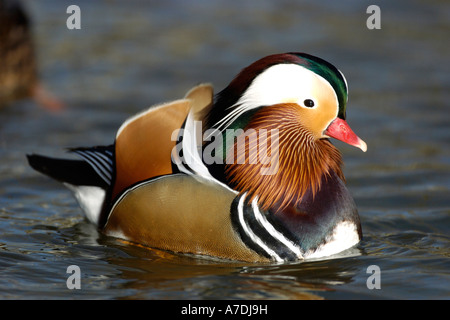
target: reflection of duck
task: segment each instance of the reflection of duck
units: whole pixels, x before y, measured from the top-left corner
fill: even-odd
[[[51,110],[59,110],[63,104],[51,95],[43,88],[38,79],[35,53],[29,20],[20,3],[15,0],[0,0],[0,106],[4,105],[16,100],[32,97],[37,102],[44,107]]]
[[[73,190],[89,220],[95,222],[105,233],[156,248],[247,261],[280,261],[322,257],[338,253],[358,243],[361,237],[359,217],[353,199],[343,183],[342,161],[340,153],[327,139],[333,137],[365,150],[367,145],[354,134],[346,122],[347,84],[341,72],[329,63],[319,58],[301,52],[268,56],[245,68],[214,100],[211,85],[201,85],[190,91],[184,99],[154,107],[126,121],[117,132],[114,146],[72,149],[85,160],[63,160],[34,155],[29,156],[30,166],[60,181]],[[236,132],[245,139],[235,139]]]

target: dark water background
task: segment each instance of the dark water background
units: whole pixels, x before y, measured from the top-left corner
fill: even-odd
[[[0,109],[0,299],[307,299],[312,298],[341,299],[369,298],[396,299],[449,299],[450,270],[450,62],[449,37],[450,5],[448,1],[323,1],[319,2],[293,1],[80,1],[42,0],[24,2],[33,20],[41,74],[46,87],[66,102],[66,109],[58,113],[47,112],[28,99]],[[63,157],[65,147],[110,144],[122,120],[153,104],[179,98],[192,86],[202,82],[212,82],[217,90],[222,89],[242,67],[265,55],[289,51],[304,51],[327,59],[344,72],[349,84],[348,121],[356,133],[368,143],[368,153],[336,142],[344,155],[347,183],[359,208],[364,235],[356,256],[338,259],[279,265],[258,265],[212,261],[152,251],[103,236],[87,223],[69,191],[57,183],[40,175],[27,166],[24,154],[36,152]],[[381,30],[368,30],[366,7],[375,3],[381,8]],[[66,9],[72,3],[81,7],[81,30],[68,30]],[[78,265],[81,270],[81,290],[69,290],[66,286],[68,265]],[[381,289],[369,290],[366,284],[369,265],[377,265],[381,271]]]

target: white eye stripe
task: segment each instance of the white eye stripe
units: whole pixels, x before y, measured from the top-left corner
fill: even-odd
[[[321,76],[302,66],[294,64],[279,64],[270,67],[257,76],[235,104],[227,107],[230,111],[227,115],[212,126],[220,131],[224,131],[228,127],[241,116],[248,111],[261,107],[290,102],[298,104],[302,108],[314,109],[319,107],[321,97],[326,95],[330,96],[330,90],[336,101],[336,115],[338,112],[339,106],[336,93],[330,83]],[[313,107],[309,101],[305,106],[305,100],[313,100]]]

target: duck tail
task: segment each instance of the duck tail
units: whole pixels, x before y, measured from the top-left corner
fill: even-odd
[[[112,184],[114,173],[114,145],[104,147],[82,148],[68,149],[68,151],[76,154],[83,159],[77,160],[53,158],[41,155],[33,154],[27,156],[29,164],[32,168],[62,183],[74,193],[75,197],[89,220],[98,225],[100,222],[100,217],[107,192]]]

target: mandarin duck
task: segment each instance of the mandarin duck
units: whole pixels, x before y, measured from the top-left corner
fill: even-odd
[[[51,158],[39,155],[28,155],[28,161],[33,168],[61,182],[73,191],[88,220],[96,224],[104,234],[149,247],[179,253],[253,262],[279,262],[328,257],[357,245],[362,237],[360,221],[355,203],[344,183],[341,154],[329,141],[330,136],[366,151],[366,144],[354,133],[346,122],[347,84],[344,75],[335,67],[323,59],[304,53],[286,53],[267,56],[244,68],[225,89],[214,96],[211,84],[201,84],[190,90],[183,99],[151,107],[125,121],[119,129],[112,145],[89,148],[76,148],[68,150],[80,156],[79,160]]]

